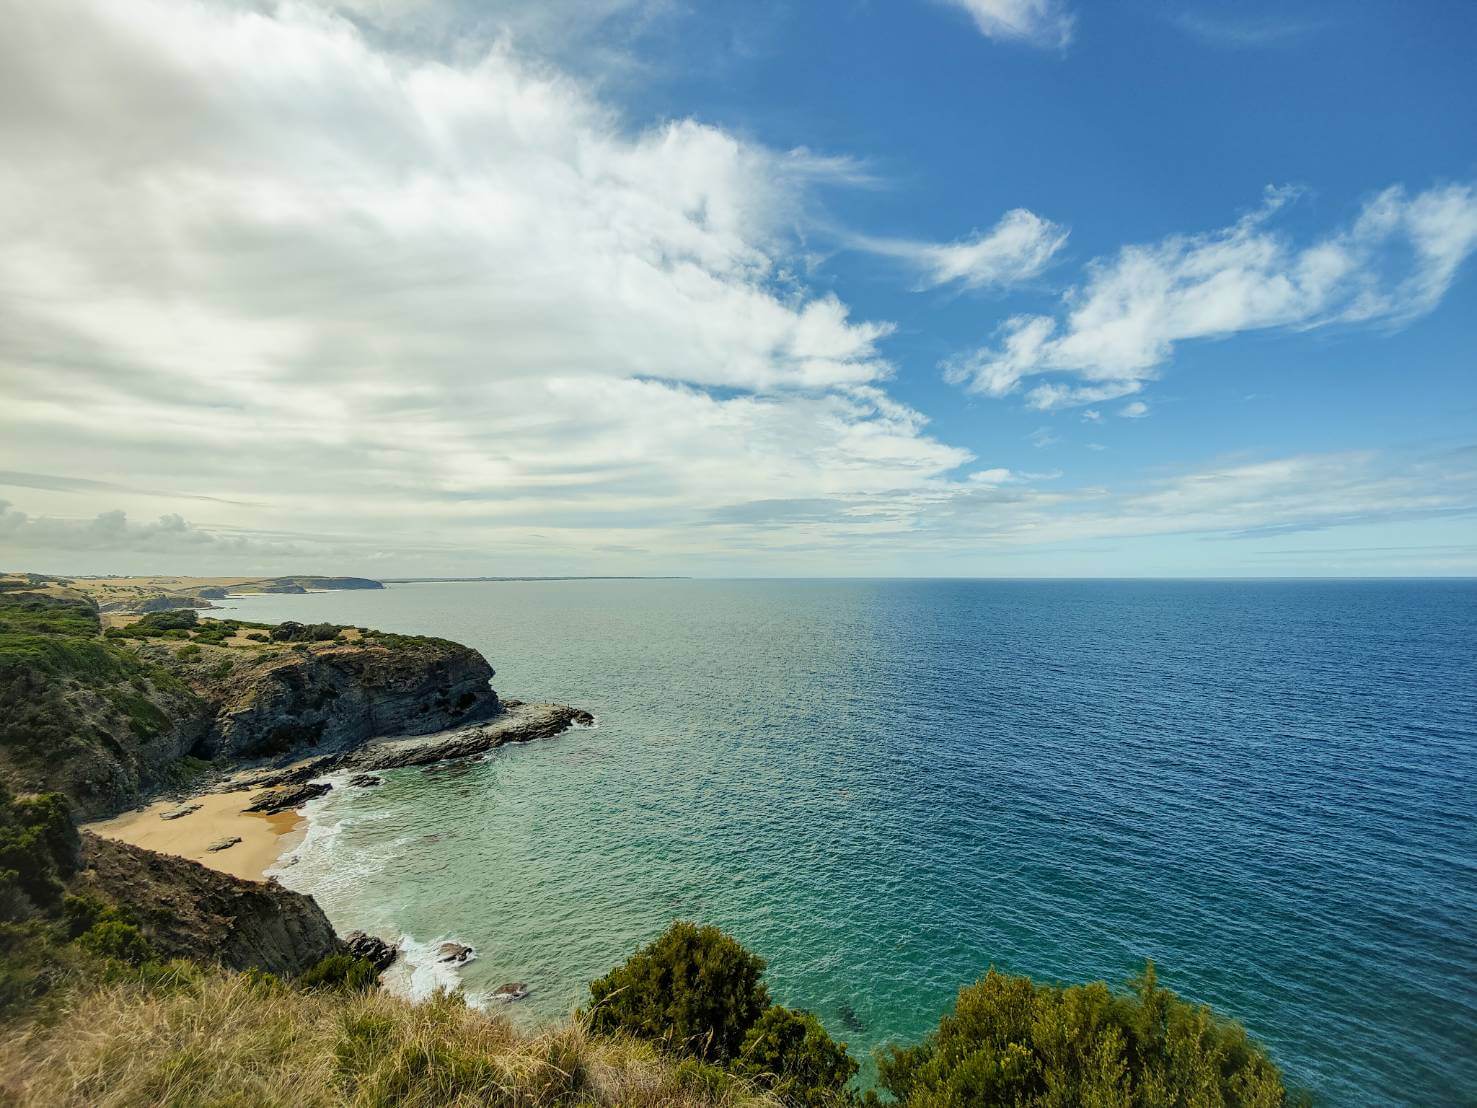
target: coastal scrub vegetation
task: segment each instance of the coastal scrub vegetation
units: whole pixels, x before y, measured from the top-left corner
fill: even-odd
[[[846,1087],[858,1068],[843,1045],[833,1041],[815,1016],[772,1004],[762,979],[766,961],[717,928],[679,921],[616,969],[591,983],[588,1019],[592,1030],[632,1035],[650,1041],[675,1056],[727,1067],[792,1105],[819,1106],[850,1102]]]
[[[416,1005],[374,987],[370,962],[334,956],[293,980],[178,961],[153,962],[124,915],[104,904],[67,896],[48,939],[69,968],[66,989],[55,990],[41,1018],[9,1023],[0,1051],[0,1100],[24,1106],[231,1103],[326,1106],[459,1105],[787,1106],[791,1108],[1023,1106],[1266,1108],[1291,1104],[1275,1065],[1237,1026],[1160,988],[1151,965],[1125,994],[1099,983],[1061,988],[992,972],[961,991],[954,1007],[923,1042],[879,1054],[879,1089],[861,1093],[848,1086],[858,1067],[813,1014],[771,1004],[761,979],[764,962],[717,929],[681,923],[590,987],[600,1000],[565,1024],[530,1035],[446,992]]]
[[[1217,1017],[1206,1007],[1192,1005],[1160,986],[1151,961],[1126,994],[1114,993],[1102,982],[1070,987],[1048,985],[994,971],[960,991],[954,1009],[943,1017],[937,1030],[919,1045],[884,1050],[878,1057],[880,1085],[900,1103],[913,1108],[968,1108],[975,1105],[1066,1106],[1205,1106],[1209,1108],[1272,1108],[1290,1103],[1279,1070],[1238,1024]]]

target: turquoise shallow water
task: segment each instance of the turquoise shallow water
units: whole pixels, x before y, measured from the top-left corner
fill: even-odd
[[[1477,1104],[1477,582],[1281,582],[595,581],[408,585],[375,592],[258,597],[231,604],[242,618],[343,622],[452,638],[479,647],[494,664],[503,696],[566,701],[595,711],[599,727],[504,751],[468,769],[395,771],[377,790],[337,790],[316,807],[312,836],[282,880],[317,895],[341,929],[362,927],[427,943],[454,936],[479,950],[460,978],[471,993],[521,979],[535,992],[511,1010],[527,1021],[561,1016],[581,1001],[585,984],[679,916],[721,924],[768,958],[776,998],[814,1011],[858,1053],[932,1027],[957,988],[991,964],[1053,980],[1123,979],[1152,956],[1169,986],[1241,1018],[1296,1080],[1335,1104]]]

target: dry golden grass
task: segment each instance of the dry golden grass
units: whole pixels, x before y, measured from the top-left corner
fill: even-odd
[[[638,1041],[593,1036],[577,1022],[536,1034],[523,1034],[504,1021],[467,1008],[454,995],[415,1005],[383,993],[308,992],[213,971],[187,970],[171,985],[116,984],[78,992],[52,1017],[19,1033],[12,1027],[0,1052],[0,1103],[28,1106],[118,1108],[146,1105],[313,1106],[573,1105],[684,1108],[691,1106],[774,1105],[745,1086],[711,1068],[671,1062]]]

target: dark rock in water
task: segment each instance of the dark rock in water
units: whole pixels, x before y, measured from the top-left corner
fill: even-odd
[[[160,813],[160,818],[164,820],[173,820],[181,818],[190,814],[200,809],[201,805],[197,803],[184,805],[169,811]]]
[[[411,766],[433,766],[445,762],[447,770],[454,762],[482,755],[502,745],[556,736],[577,725],[589,726],[594,717],[586,711],[562,705],[511,701],[500,704],[500,712],[493,720],[437,735],[377,742],[359,749],[336,752],[284,769],[263,772],[228,785],[233,791],[245,789],[273,789],[302,784],[331,773],[358,771],[354,780],[375,775],[364,771],[380,771]]]
[[[346,951],[323,912],[311,897],[284,889],[274,881],[246,881],[182,858],[160,854],[83,831],[81,865],[71,889],[128,909],[162,959],[177,957],[216,963],[239,972],[254,968],[284,976],[301,974],[328,956]]]
[[[479,726],[466,728],[443,738],[381,743],[345,756],[342,763],[367,770],[382,770],[412,766],[427,766],[470,758],[506,744],[526,742],[559,735],[576,725],[593,725],[594,717],[587,711],[556,704],[520,704],[503,711],[498,718]]]
[[[392,945],[379,938],[360,931],[355,931],[344,937],[344,941],[350,953],[357,958],[364,958],[372,963],[377,973],[382,973],[393,963],[398,955],[398,946]]]
[[[848,1030],[854,1033],[861,1033],[865,1028],[864,1022],[853,1007],[849,1004],[844,1003],[839,1006],[838,1012],[841,1022]]]
[[[238,836],[232,836],[220,839],[208,846],[207,849],[210,852],[216,852],[224,850],[238,844],[243,840]]]
[[[499,986],[491,993],[490,1000],[509,1002],[522,999],[529,994],[528,986],[524,983],[506,983]]]
[[[379,786],[382,782],[382,778],[371,774],[359,774],[350,778],[347,783],[349,786],[365,788]]]
[[[442,963],[461,964],[470,959],[475,953],[472,947],[454,942],[444,942],[437,948],[437,960]]]
[[[266,790],[252,797],[250,805],[242,810],[246,812],[275,813],[297,809],[304,804],[325,794],[332,789],[332,784],[324,782],[314,782]]]

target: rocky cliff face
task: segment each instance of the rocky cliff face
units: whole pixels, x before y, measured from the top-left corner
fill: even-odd
[[[499,711],[498,695],[489,687],[494,671],[476,650],[443,640],[406,638],[389,645],[376,641],[321,648],[302,653],[282,652],[232,676],[229,686],[219,691],[214,720],[198,751],[203,757],[256,758],[313,751],[330,752],[350,748],[376,736],[427,734],[486,719]]]
[[[302,973],[327,956],[348,951],[313,898],[287,890],[273,881],[262,883],[241,880],[181,858],[156,853],[84,832],[81,865],[72,889],[130,909],[156,950],[165,956],[219,963],[233,970],[259,969],[283,976]]]

